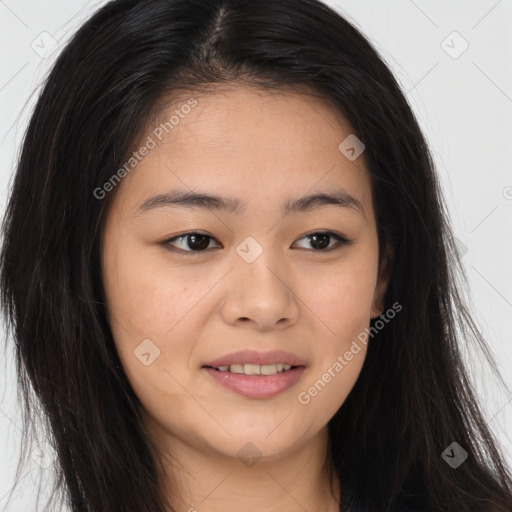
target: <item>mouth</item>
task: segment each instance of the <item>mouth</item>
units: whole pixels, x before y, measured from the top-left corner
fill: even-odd
[[[306,369],[306,362],[294,354],[278,350],[263,352],[248,349],[228,354],[213,361],[208,362],[202,366],[201,370],[207,374],[214,385],[247,398],[254,399],[268,399],[284,392],[297,384]]]
[[[245,398],[256,400],[270,399],[277,396],[294,387],[299,381],[303,375],[307,367],[279,363],[274,365],[258,365],[247,363],[243,364],[237,363],[230,365],[225,365],[220,367],[204,366],[201,368],[211,380],[212,383],[225,391],[236,394]]]

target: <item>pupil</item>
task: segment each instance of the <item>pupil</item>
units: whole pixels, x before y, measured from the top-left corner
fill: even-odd
[[[319,235],[315,235],[311,236],[311,243],[313,247],[321,249],[328,248],[330,235],[326,234],[321,234]],[[317,241],[318,237],[324,240],[323,244],[322,242],[318,244]],[[315,243],[317,243],[317,247],[315,247]]]
[[[210,236],[206,235],[196,234],[198,235],[189,235],[189,240],[192,242],[188,244],[191,249],[197,249],[201,250],[207,248],[209,244],[209,237]],[[196,239],[198,239],[204,242],[197,245],[195,245]]]

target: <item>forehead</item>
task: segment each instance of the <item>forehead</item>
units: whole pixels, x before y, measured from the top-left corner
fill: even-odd
[[[152,124],[152,131],[160,142],[185,148],[188,139],[192,138],[194,144],[204,150],[214,153],[244,152],[254,157],[256,151],[272,151],[273,157],[278,153],[289,158],[291,152],[297,152],[299,143],[303,151],[310,151],[315,148],[319,151],[332,144],[332,137],[337,138],[344,133],[348,134],[353,131],[348,122],[333,106],[328,104],[314,92],[306,89],[292,90],[268,91],[255,87],[241,87],[223,86],[193,96],[196,105],[188,110],[192,95],[182,94],[161,106]]]
[[[316,190],[342,189],[361,203],[366,211],[371,212],[371,182],[365,166],[364,153],[354,160],[348,159],[338,147],[353,131],[348,122],[329,104],[312,95],[300,92],[270,92],[248,87],[236,88],[228,87],[202,94],[181,94],[166,103],[146,129],[136,148],[142,148],[145,143],[151,148],[124,179],[117,193],[122,194],[134,213],[151,196],[178,189],[184,192],[200,189],[215,192],[217,196],[237,197],[244,206],[243,211],[250,213],[249,205],[282,207],[283,197],[301,197]]]

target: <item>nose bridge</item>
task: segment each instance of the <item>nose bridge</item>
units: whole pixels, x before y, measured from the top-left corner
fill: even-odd
[[[276,253],[271,241],[271,237],[258,237],[260,241],[252,236],[247,236],[235,249],[238,256],[237,268],[240,272],[236,272],[239,278],[244,280],[249,277],[253,286],[264,284],[266,289],[269,285],[271,288],[283,286],[282,279],[278,279],[277,275],[282,267],[278,262],[283,260]]]
[[[298,313],[298,306],[294,300],[294,295],[291,290],[284,266],[280,263],[284,260],[279,255],[276,246],[272,247],[271,236],[261,237],[261,244],[254,236],[247,236],[235,249],[236,253],[234,263],[233,284],[229,287],[230,293],[223,307],[223,312],[227,321],[234,324],[241,319],[245,321],[250,320],[261,328],[271,329],[284,319],[295,320]]]

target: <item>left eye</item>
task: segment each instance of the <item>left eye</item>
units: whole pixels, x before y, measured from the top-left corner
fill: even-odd
[[[190,250],[181,248],[177,248],[178,251],[191,252],[203,252],[208,248],[210,240],[215,240],[213,237],[199,232],[189,232],[172,238],[162,242],[163,246],[172,251],[176,249],[174,245],[176,242],[186,240],[185,244]],[[328,252],[341,246],[350,244],[352,241],[334,232],[314,232],[303,237],[299,240],[309,239],[308,243],[312,244],[314,252]],[[333,240],[337,241],[333,246],[329,243]]]
[[[347,245],[351,243],[351,240],[332,232],[316,232],[304,236],[304,237],[299,240],[308,239],[311,244],[315,247],[316,252],[320,252],[317,250],[322,248],[321,252],[328,252],[344,245]],[[336,242],[334,246],[330,246],[330,241],[335,240]]]

